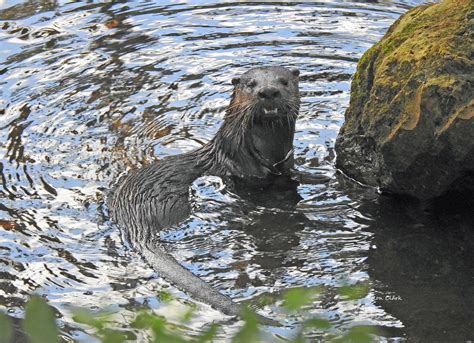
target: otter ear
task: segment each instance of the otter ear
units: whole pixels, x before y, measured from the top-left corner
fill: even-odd
[[[300,75],[300,71],[297,69],[292,69],[291,72],[293,76],[298,77]]]
[[[240,78],[237,77],[232,79],[232,84],[235,86],[239,84],[240,82]]]

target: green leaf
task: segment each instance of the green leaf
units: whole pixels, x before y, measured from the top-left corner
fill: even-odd
[[[121,343],[125,342],[126,338],[126,336],[122,333],[121,332],[116,330],[106,329],[104,333],[102,335],[102,343]]]
[[[231,343],[246,343],[259,342],[259,338],[260,334],[259,329],[257,318],[254,312],[246,307],[243,307],[241,315],[244,321],[244,325],[240,329],[234,336]]]
[[[158,333],[154,331],[155,334],[153,343],[154,342],[159,343],[165,343],[163,342],[170,343],[186,343],[186,340],[177,333],[171,333],[166,330],[164,330]]]
[[[165,318],[153,315],[149,315],[147,319],[149,327],[151,328],[155,336],[155,337],[159,337],[163,335],[167,335],[166,330],[166,326],[167,322]]]
[[[153,342],[157,342],[162,343],[162,342],[171,343],[181,343],[186,341],[181,337],[179,333],[170,332],[168,329],[168,323],[164,317],[156,315],[152,313],[147,312],[143,312],[137,316],[131,325],[136,328],[148,328],[152,330],[154,339],[153,338]]]
[[[303,326],[309,328],[326,329],[330,329],[332,326],[330,322],[328,320],[320,318],[314,318],[306,320],[303,324]]]
[[[358,284],[343,286],[338,289],[338,293],[346,299],[349,300],[354,300],[363,298],[367,295],[369,291],[369,287],[367,283],[356,283]]]
[[[25,318],[23,322],[23,328],[28,335],[32,343],[49,343],[58,342],[58,337],[59,331],[55,319],[54,313],[50,306],[49,307],[44,299],[36,295],[31,297],[25,308]]]
[[[291,311],[295,311],[300,310],[304,306],[308,304],[312,301],[314,297],[317,293],[315,289],[309,288],[294,288],[287,290],[283,297],[284,300],[283,307]]]
[[[261,294],[256,297],[246,301],[245,303],[249,305],[250,306],[255,306],[258,308],[262,308],[268,305],[271,305],[275,303],[279,298],[276,294],[268,293],[265,293]]]
[[[181,318],[181,322],[185,323],[190,321],[196,311],[196,307],[193,303],[193,305],[189,305],[187,309],[184,313]]]
[[[95,315],[90,312],[86,310],[81,309],[79,310],[74,311],[73,320],[78,323],[87,325],[95,328],[98,330],[102,330],[104,326],[104,321],[100,321],[102,320],[96,318]]]
[[[113,313],[107,312],[102,312],[96,314],[84,309],[76,309],[72,318],[76,323],[84,324],[92,327],[100,331],[104,329],[107,325],[107,321],[109,320]]]
[[[305,341],[304,336],[302,331],[299,331],[295,338],[290,342],[293,343],[305,343]]]
[[[0,343],[8,343],[12,342],[13,335],[11,319],[5,314],[2,312],[0,312]]]
[[[132,327],[137,328],[148,329],[152,329],[155,335],[159,335],[166,330],[166,325],[167,323],[165,318],[161,316],[156,315],[150,312],[141,312],[135,319],[131,324]]]
[[[136,328],[141,328],[139,329],[147,328],[151,328],[152,324],[152,322],[150,318],[150,314],[146,312],[140,312],[135,318],[131,324],[131,327]]]
[[[212,342],[213,339],[216,335],[219,328],[220,327],[216,324],[211,324],[208,328],[201,333],[196,339],[195,342],[198,343]]]
[[[159,291],[157,295],[159,299],[163,302],[169,302],[174,299],[172,295],[169,292],[165,291]]]

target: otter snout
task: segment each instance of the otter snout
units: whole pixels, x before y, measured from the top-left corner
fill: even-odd
[[[280,90],[275,87],[265,87],[267,88],[260,89],[257,94],[258,94],[258,97],[263,100],[274,100],[281,97],[281,93]]]
[[[283,67],[275,66],[253,68],[245,73],[239,78],[233,78],[232,83],[234,86],[234,97],[232,101],[232,107],[238,109],[244,108],[248,110],[249,118],[255,122],[279,120],[287,120],[296,117],[299,107],[299,93],[298,89],[299,77],[299,71],[296,69],[291,70]]]

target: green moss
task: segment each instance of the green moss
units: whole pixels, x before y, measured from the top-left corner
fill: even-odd
[[[470,0],[446,0],[439,4],[417,7],[401,17],[394,29],[380,41],[382,55],[388,55],[396,52],[399,59],[410,58],[420,59],[430,52],[445,52],[452,51],[454,47],[452,43],[453,36],[461,27],[466,25],[466,15],[469,11],[474,9],[474,3]],[[464,39],[464,44],[469,45],[468,39]]]
[[[360,59],[352,82],[350,107],[346,114],[346,120],[352,120],[366,115],[377,116],[384,111],[390,111],[397,99],[383,99],[388,96],[403,92],[405,88],[420,87],[419,82],[413,82],[409,85],[410,80],[431,78],[426,74],[426,70],[435,70],[431,66],[443,63],[442,59],[465,54],[464,58],[468,61],[469,39],[459,39],[455,37],[460,28],[466,25],[466,14],[474,8],[473,2],[469,0],[446,0],[441,3],[415,7],[397,20],[391,27],[381,41],[366,51]],[[366,111],[366,107],[370,107],[377,103],[378,112]],[[396,113],[407,113],[402,108]],[[400,95],[411,93],[408,91]],[[423,71],[417,74],[418,69]],[[456,44],[452,43],[456,39]],[[382,97],[377,93],[382,93]]]
[[[353,177],[364,183],[378,186],[399,194],[407,194],[424,199],[440,195],[461,173],[465,173],[465,165],[436,164],[436,157],[429,167],[420,161],[419,156],[437,156],[442,151],[451,153],[453,161],[464,161],[472,143],[466,137],[473,135],[465,121],[474,119],[474,108],[472,78],[474,67],[472,59],[472,19],[474,12],[474,0],[445,0],[438,4],[419,6],[409,11],[398,19],[379,42],[368,50],[359,61],[352,83],[350,104],[346,112],[346,119],[336,141],[337,166]],[[440,149],[445,143],[450,148]],[[430,181],[436,180],[434,187]],[[444,155],[439,158],[447,159]]]

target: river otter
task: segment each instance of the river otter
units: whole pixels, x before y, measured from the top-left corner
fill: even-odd
[[[228,315],[238,316],[241,310],[240,306],[208,285],[179,264],[160,244],[157,234],[160,229],[179,223],[190,214],[189,189],[195,179],[207,175],[220,176],[235,189],[266,189],[282,187],[290,181],[290,172],[293,165],[293,141],[296,119],[299,109],[299,71],[274,66],[254,68],[233,79],[234,91],[222,125],[213,139],[202,147],[189,153],[169,157],[140,169],[131,172],[117,186],[108,203],[111,217],[125,231],[125,235],[132,245],[160,275],[196,299],[206,303]]]

